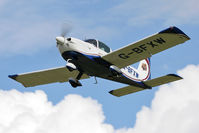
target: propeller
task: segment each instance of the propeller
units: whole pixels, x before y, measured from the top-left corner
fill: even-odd
[[[61,35],[57,37],[56,38],[57,42],[63,42],[64,45],[66,43],[65,40],[66,42],[66,37],[70,32],[72,29],[72,24],[68,23],[63,23],[61,27]],[[67,38],[68,41],[72,40],[70,39],[72,38]],[[62,44],[63,43],[57,43],[57,45],[58,47],[58,44]]]
[[[70,32],[72,29],[72,24],[70,23],[66,23],[66,22],[62,24],[61,29],[61,34],[58,38],[57,36],[56,39],[58,42],[63,42],[64,45],[66,42],[66,37]],[[71,41],[71,38],[67,38],[67,41]],[[57,43],[57,47],[58,45],[59,44],[63,44],[61,43]]]
[[[70,32],[72,29],[72,25],[69,23],[63,23],[62,25],[61,32],[61,36],[65,38]]]

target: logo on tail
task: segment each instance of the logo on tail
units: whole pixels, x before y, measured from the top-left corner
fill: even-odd
[[[145,59],[141,61],[140,62],[140,63],[137,70],[138,70],[139,76],[140,74],[139,80],[144,81],[149,80],[151,78],[150,65],[150,58],[146,58],[148,59]]]
[[[147,71],[147,65],[144,63],[142,63],[142,69],[145,71]]]

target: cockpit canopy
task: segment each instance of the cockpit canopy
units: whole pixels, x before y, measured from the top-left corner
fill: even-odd
[[[107,45],[102,42],[98,40],[92,39],[88,39],[84,41],[94,45],[96,47],[106,52],[106,53],[110,53],[111,51],[111,50]]]

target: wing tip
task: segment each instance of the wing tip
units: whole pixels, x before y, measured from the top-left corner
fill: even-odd
[[[14,80],[16,80],[16,79],[18,76],[18,74],[13,74],[15,75],[8,75],[8,77]]]
[[[166,29],[159,32],[160,34],[165,33],[170,33],[177,34],[181,34],[185,36],[188,40],[192,39],[181,30],[178,28],[174,26],[170,26],[172,27]]]
[[[115,91],[113,90],[109,91],[110,94],[117,97],[121,97],[113,92]]]
[[[179,80],[184,78],[182,78],[182,77],[176,74],[168,74],[168,76],[170,76],[178,78]]]

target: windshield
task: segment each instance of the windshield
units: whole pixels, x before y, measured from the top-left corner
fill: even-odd
[[[111,51],[111,50],[107,45],[100,41],[98,41],[94,39],[88,39],[84,41],[94,45],[96,47],[106,52],[106,53],[110,53]]]
[[[94,45],[96,48],[97,46],[97,41],[94,39],[88,39],[84,41]]]
[[[103,43],[99,41],[98,40],[99,44],[99,48],[104,51],[108,53],[110,52],[110,48],[106,45]]]

